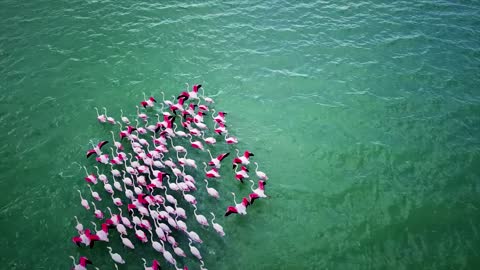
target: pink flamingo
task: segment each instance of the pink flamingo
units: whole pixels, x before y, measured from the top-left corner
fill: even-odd
[[[238,143],[238,139],[237,138],[233,136],[228,137],[227,138],[228,134],[227,132],[225,135],[225,140],[227,144],[236,144]]]
[[[142,259],[144,263],[144,270],[160,270],[160,265],[158,261],[157,260],[153,260],[152,265],[151,267],[147,267],[146,265],[146,261],[143,257]]]
[[[253,188],[254,184],[254,181],[250,180],[251,184],[252,182],[251,189],[253,193],[249,194],[249,199],[250,199],[249,203],[250,205],[253,204],[254,201],[259,198],[265,198],[269,197],[264,193],[264,187],[266,183],[264,180],[259,180],[258,183],[258,188],[254,190]]]
[[[228,206],[226,211],[225,216],[228,216],[233,213],[236,214],[246,215],[247,214],[246,209],[249,204],[249,201],[245,197],[243,198],[241,203],[239,205],[236,201],[236,198],[235,193],[232,192],[233,197],[235,205],[236,206]]]
[[[212,169],[208,171],[206,169],[207,165],[204,161],[203,163],[204,165],[204,170],[207,178],[219,178],[220,176],[219,172],[218,174],[218,170],[219,169],[213,168]]]
[[[100,198],[102,197],[100,197],[98,192],[94,191],[93,190],[90,185],[88,185],[89,188],[91,192],[92,197],[96,200],[99,201],[103,200]]]
[[[238,172],[235,168],[235,174],[236,172],[235,176],[236,180],[237,180],[243,183],[243,179],[245,178],[249,178],[248,173],[247,175],[248,170],[245,166],[241,166],[241,170],[239,171]],[[238,166],[235,167],[238,168]]]
[[[144,99],[145,100],[141,102],[141,104],[144,108],[149,107],[153,107],[155,102],[157,102],[153,97],[149,97],[149,99],[146,99],[145,93],[143,93]]]
[[[114,124],[117,122],[113,119],[115,118],[109,117],[107,115],[107,111],[106,107],[103,107],[103,108],[105,112],[105,115],[108,123],[109,122],[110,124]]]
[[[203,85],[193,85],[192,90],[191,92],[182,92],[177,98],[177,99],[184,98],[185,100],[188,99],[199,99],[198,95],[198,91],[201,87]],[[187,83],[187,87],[188,89],[188,85]]]
[[[141,109],[137,106],[136,105],[137,110],[137,114],[138,118],[140,118],[145,121],[146,119],[147,121],[148,117],[145,113],[140,113],[139,109],[140,110]]]
[[[107,121],[106,116],[104,114],[100,115],[98,111],[98,108],[96,107],[94,107],[96,111],[97,115],[97,118],[99,122],[104,123]]]
[[[209,154],[211,159],[209,163],[208,164],[209,166],[213,166],[218,169],[221,167],[221,166],[220,162],[224,159],[229,155],[229,151],[228,153],[223,153],[219,155],[215,158],[213,158],[209,149],[207,149],[207,150]]]
[[[102,154],[101,149],[104,145],[108,143],[108,141],[101,141],[95,146],[92,144],[94,146],[93,149],[88,150],[87,153],[87,158],[91,156],[93,154],[97,154],[95,155],[100,156]]]
[[[215,111],[216,110],[212,109],[213,112],[212,117],[213,120],[218,123],[225,123],[225,116],[228,114],[226,113],[221,111],[220,110],[215,118],[213,115],[214,113],[215,115]]]
[[[245,165],[249,165],[250,162],[249,159],[252,156],[254,156],[254,154],[248,151],[249,150],[245,151],[243,156],[239,156],[239,151],[240,150],[236,149],[237,157],[233,159],[233,167],[234,169],[236,165],[240,164]]]
[[[123,147],[121,143],[115,140],[115,137],[113,131],[109,131],[111,132],[113,141],[116,148],[118,150],[122,151],[123,149]]]
[[[86,173],[86,177],[84,178],[87,183],[97,184],[97,177],[93,174],[89,174],[85,166],[82,167],[84,168]]]
[[[203,144],[199,141],[193,141],[192,143],[192,136],[190,135],[189,134],[191,146],[194,148],[204,151],[204,149]]]
[[[209,137],[205,138],[205,135],[203,131],[201,132],[202,134],[202,138],[206,144],[212,145],[216,144],[216,139],[213,137]]]
[[[121,118],[122,122],[123,122],[128,125],[130,124],[130,120],[126,117],[123,115],[123,111],[121,108]]]
[[[79,260],[79,264],[75,264],[75,258],[73,256],[69,256],[73,261],[74,268],[73,266],[72,269],[73,270],[86,270],[87,263],[88,264],[92,264],[92,262],[86,257],[80,257]]]
[[[96,206],[94,202],[91,202],[94,207],[94,214],[97,219],[103,219],[104,217],[104,215],[102,211],[96,208]]]

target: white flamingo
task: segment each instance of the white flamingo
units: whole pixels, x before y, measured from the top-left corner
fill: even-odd
[[[90,208],[90,207],[87,200],[83,198],[80,190],[77,190],[80,195],[81,201],[81,205],[87,210],[91,209]]]
[[[107,248],[109,251],[110,255],[112,259],[113,260],[117,263],[121,264],[125,264],[125,262],[123,258],[117,253],[112,253],[112,249],[111,247],[107,247]]]
[[[225,234],[223,228],[220,224],[216,223],[214,223],[215,217],[214,213],[210,212],[210,213],[213,217],[211,221],[212,223],[212,225],[215,230],[219,235],[223,237],[224,235],[225,237]]]
[[[197,208],[194,204],[194,214],[198,223],[204,226],[209,226],[208,220],[207,220],[205,216],[200,214],[201,215],[198,215],[196,214]]]
[[[202,257],[198,249],[194,246],[192,246],[192,241],[193,240],[189,239],[189,243],[190,251],[194,256],[200,260],[202,260]]]
[[[206,188],[209,195],[214,198],[219,199],[220,196],[217,190],[213,188],[209,187],[208,186],[208,180],[206,179],[203,180],[206,182]]]

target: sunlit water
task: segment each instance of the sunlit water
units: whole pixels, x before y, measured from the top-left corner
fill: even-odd
[[[213,185],[223,194],[219,202],[207,199],[201,178],[197,194],[200,213],[215,212],[227,235],[221,239],[211,229],[201,229],[191,217],[188,225],[202,236],[204,244],[199,246],[208,269],[480,269],[480,136],[480,4],[474,1],[356,1],[229,1],[190,2],[164,1],[7,1],[0,3],[0,126],[2,131],[0,189],[0,269],[70,269],[70,256],[86,255],[101,269],[114,269],[104,242],[91,249],[76,247],[70,240],[75,233],[74,214],[87,226],[94,218],[81,207],[76,189],[81,189],[90,200],[79,164],[93,166],[84,158],[90,140],[110,139],[110,127],[98,125],[93,107],[107,106],[111,115],[118,118],[122,107],[132,119],[143,92],[161,99],[160,90],[170,96],[184,89],[184,83],[203,83],[207,94],[215,97],[217,108],[228,111],[229,130],[241,140],[238,148],[256,153],[253,158],[270,177],[266,190],[271,198],[255,203],[246,216],[221,217],[226,206],[232,202],[230,190],[243,197],[251,189],[228,177]],[[119,269],[143,269],[140,258],[159,259],[164,269],[173,269],[148,245],[143,247],[130,235],[137,247],[134,252],[124,249],[116,233],[111,231],[111,246],[126,259],[128,265]],[[199,269],[196,260],[179,260],[179,264]],[[184,236],[180,246],[188,252]],[[110,204],[106,195],[102,208]],[[233,148],[221,146],[218,152]],[[229,165],[221,169],[228,175]]]

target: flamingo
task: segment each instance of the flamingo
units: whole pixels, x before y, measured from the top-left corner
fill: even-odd
[[[91,222],[93,225],[96,232],[96,234],[99,238],[100,241],[109,242],[108,235],[108,227],[106,223],[104,223],[102,224],[102,228],[99,232],[97,229],[96,224],[97,223]]]
[[[208,126],[202,122],[201,122],[196,118],[194,118],[193,122],[195,123],[197,127],[201,129],[202,131],[208,129]]]
[[[248,151],[249,150],[245,151],[243,156],[239,156],[239,151],[240,150],[236,149],[237,157],[233,159],[233,168],[235,168],[236,164],[249,165],[250,162],[249,159],[252,156],[254,156],[254,154]]]
[[[201,134],[202,132],[202,138],[206,144],[212,145],[216,144],[216,139],[213,137],[209,137],[205,138],[205,134],[202,130]]]
[[[83,198],[80,190],[77,190],[80,195],[81,201],[81,205],[87,210],[91,209],[90,208],[89,203],[88,205],[88,201]]]
[[[153,107],[156,102],[156,101],[153,97],[149,97],[149,99],[146,99],[145,93],[143,93],[144,99],[145,100],[140,103],[144,108],[151,107]]]
[[[255,171],[258,178],[262,180],[268,180],[268,179],[267,175],[263,172],[262,171],[258,171],[258,163],[256,162],[253,163],[257,166],[256,167]]]
[[[170,252],[165,249],[164,243],[163,241],[161,242],[163,249],[163,255],[166,261],[173,265],[177,264],[176,263],[176,260],[175,260]]]
[[[184,98],[185,100],[190,98],[191,99],[199,99],[198,95],[198,91],[201,87],[203,85],[193,85],[192,90],[191,92],[182,92],[177,98],[177,99]],[[188,83],[187,86],[188,88]]]
[[[126,228],[123,224],[119,223],[116,226],[116,230],[120,233],[118,234],[124,235],[128,235],[128,232],[127,234]]]
[[[93,174],[89,174],[85,166],[82,167],[84,168],[86,173],[86,177],[84,178],[87,183],[97,184],[97,177],[92,173]]]
[[[108,179],[107,179],[106,175],[102,174],[100,174],[98,166],[93,166],[95,167],[97,171],[98,179],[99,179],[104,183],[108,183]]]
[[[153,235],[152,231],[149,231],[151,238],[150,238],[152,245],[152,246],[155,250],[159,252],[163,252],[163,248],[159,242],[158,241],[154,241],[153,236]],[[165,236],[161,228],[157,228],[156,231],[156,233],[158,229],[159,232],[161,232],[159,236],[158,233],[157,233],[157,237],[158,235],[160,239],[162,235],[165,240]]]
[[[115,261],[117,263],[121,264],[125,264],[125,262],[123,258],[117,253],[113,253],[112,255],[112,249],[111,247],[107,247],[107,248],[109,251],[111,257],[113,261]]]
[[[138,239],[142,242],[144,243],[148,242],[148,239],[145,234],[142,230],[137,229],[136,225],[136,223],[134,227],[135,229],[135,234],[137,238]]]
[[[192,246],[192,239],[189,239],[189,243],[190,251],[194,256],[200,260],[202,260],[202,257],[198,249],[194,246]]]
[[[250,206],[254,201],[259,198],[265,198],[269,197],[264,193],[264,185],[267,183],[263,180],[259,180],[258,183],[258,188],[254,190],[253,188],[254,184],[254,181],[250,180],[251,184],[252,182],[251,188],[252,192],[254,192],[249,195],[249,202]]]
[[[207,150],[209,154],[211,159],[209,163],[208,164],[209,166],[213,166],[218,169],[221,167],[221,166],[220,162],[227,157],[230,153],[224,153],[219,155],[215,158],[213,158],[209,149],[207,149]]]
[[[173,124],[175,128],[174,129],[174,133],[178,136],[183,137],[187,137],[188,135],[188,134],[182,131],[177,131],[176,128],[177,130],[177,126],[175,122],[174,124]]]
[[[212,109],[213,113],[212,114],[212,118],[215,122],[220,123],[225,123],[225,116],[228,114],[226,113],[221,111],[220,110],[215,118],[213,115],[214,113],[215,115],[215,111],[216,110]]]
[[[123,145],[119,142],[115,140],[115,137],[113,131],[110,131],[111,135],[112,133],[112,138],[115,146],[117,150],[123,150]]]
[[[206,170],[207,164],[204,162],[203,161],[204,166],[204,170],[207,178],[219,178],[220,176],[220,174],[219,174],[217,169],[216,168],[212,168],[212,169],[208,171]]]
[[[128,125],[130,125],[130,120],[126,117],[123,115],[123,111],[121,108],[121,118],[122,122]]]
[[[136,105],[137,110],[137,114],[138,118],[140,118],[145,121],[146,119],[147,121],[148,117],[145,113],[140,113],[139,109],[140,110],[141,109],[137,106]]]
[[[151,267],[147,267],[146,265],[146,261],[143,257],[142,259],[144,263],[144,270],[158,270],[160,269],[160,265],[158,261],[157,260],[153,260],[152,265]]]
[[[103,109],[104,109],[107,122],[109,122],[110,124],[114,124],[117,122],[113,119],[115,118],[109,117],[107,115],[107,111],[106,107],[103,107]]]
[[[126,226],[131,229],[133,228],[133,226],[128,218],[123,216],[122,208],[118,207],[119,212],[120,212],[119,216],[121,220],[122,223]]]
[[[227,132],[225,135],[225,142],[228,144],[236,144],[238,143],[238,139],[237,138],[233,136],[228,137],[227,138],[228,134]]]
[[[194,204],[194,214],[196,219],[198,223],[204,226],[209,226],[208,220],[207,220],[205,216],[200,214],[201,215],[198,215],[196,214],[197,208]]]
[[[196,232],[192,231],[191,231],[187,233],[189,238],[194,241],[198,243],[203,243],[203,242],[200,238]]]
[[[90,185],[88,185],[89,189],[90,189],[91,193],[92,196],[95,200],[100,201],[102,200],[98,192],[94,191],[93,190]]]
[[[175,223],[176,222],[178,228],[183,231],[186,232],[188,231],[186,223],[180,220],[178,220],[178,215],[175,219]]]
[[[84,270],[88,269],[86,267],[87,264],[94,264],[86,257],[80,257],[79,260],[79,264],[75,264],[75,258],[73,256],[69,256],[73,261],[74,268],[73,266],[72,269],[73,270]]]
[[[97,118],[100,123],[105,123],[107,120],[105,115],[104,114],[100,115],[98,111],[98,108],[96,107],[93,108],[95,109],[97,114]]]
[[[112,193],[111,196],[113,203],[117,206],[122,206],[123,204],[120,198],[116,197],[117,198],[112,197],[114,196],[114,193]]]
[[[113,177],[120,177],[121,175],[120,171],[116,169],[113,168],[113,164],[110,164],[111,168],[111,173]],[[112,150],[113,152],[113,149]]]
[[[185,99],[183,97],[179,99],[177,104],[174,104],[170,106],[170,109],[175,115],[177,110],[178,110],[182,112],[184,111],[184,108],[183,107]]]
[[[109,164],[109,155],[107,154],[103,154],[101,155],[96,157],[96,161],[103,164]]]
[[[173,252],[174,250],[175,254],[181,257],[187,257],[184,251],[179,247],[173,247]]]
[[[83,234],[84,233],[84,229],[83,224],[81,224],[78,220],[77,216],[74,216],[75,219],[77,224],[76,225],[75,227],[79,234]]]
[[[215,230],[221,237],[225,236],[225,234],[223,230],[223,228],[220,224],[216,223],[214,223],[215,217],[214,213],[210,212],[210,213],[213,217],[211,221],[212,223],[212,225]]]
[[[241,203],[237,205],[235,193],[232,192],[233,197],[235,205],[236,206],[228,206],[226,211],[225,216],[228,216],[233,213],[238,214],[245,215],[247,214],[246,209],[249,204],[249,203],[246,197],[243,198]]]
[[[165,100],[165,96],[163,91],[161,92],[162,96],[163,102],[165,105],[169,106],[169,107],[173,105],[173,102],[169,100]]]
[[[213,188],[209,188],[208,185],[208,180],[206,179],[203,180],[206,182],[206,187],[208,194],[212,197],[216,199],[219,199],[220,196],[217,190]]]
[[[203,112],[199,110],[197,114],[197,115],[194,116],[194,122],[197,123],[199,122],[203,123],[204,121],[204,114]]]
[[[134,245],[133,244],[130,239],[122,237],[123,235],[124,234],[120,234],[120,237],[122,241],[123,245],[131,249],[135,249]]]
[[[218,134],[218,135],[222,135],[222,133],[227,133],[226,126],[224,124],[220,122],[221,123],[218,123],[219,126],[214,129],[214,132]]]
[[[186,201],[193,205],[195,205],[197,202],[194,196],[190,194],[185,194],[185,193],[182,189],[183,196]]]
[[[241,170],[239,171],[236,170],[238,167],[239,166],[235,166],[235,179],[243,183],[243,179],[245,178],[249,178],[248,173],[247,175],[248,170],[245,166],[241,166]]]
[[[173,145],[173,140],[170,138],[172,148],[178,153],[187,153],[187,151],[183,146],[177,145]]]
[[[96,208],[96,206],[94,202],[91,202],[94,207],[94,213],[95,217],[99,219],[103,219],[104,215],[102,211]]]
[[[205,101],[206,102],[210,104],[214,103],[214,100],[212,98],[208,97],[206,97],[204,92],[204,88],[202,88],[203,97],[202,95],[202,97]]]
[[[96,146],[92,144],[93,148],[88,150],[86,155],[87,157],[87,158],[94,154],[97,154],[95,155],[100,156],[102,154],[101,149],[104,145],[108,143],[108,141],[100,141]]]
[[[192,142],[192,136],[190,135],[189,134],[191,146],[194,148],[199,149],[203,151],[204,151],[204,149],[203,145],[200,141],[196,141]]]

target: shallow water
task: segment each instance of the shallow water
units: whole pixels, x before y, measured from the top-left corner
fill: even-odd
[[[270,177],[266,190],[272,198],[256,202],[246,216],[221,217],[225,207],[232,202],[229,191],[245,196],[250,189],[228,178],[214,186],[223,194],[220,202],[213,202],[198,193],[201,213],[215,212],[228,235],[223,239],[189,221],[189,227],[200,233],[205,243],[200,248],[208,269],[479,269],[480,175],[480,76],[480,5],[474,1],[382,1],[304,1],[185,1],[181,4],[176,1],[7,1],[0,3],[0,127],[2,131],[0,189],[0,245],[2,269],[68,269],[72,265],[68,256],[86,255],[101,269],[114,269],[104,243],[97,244],[92,250],[77,247],[69,240],[75,233],[73,216],[77,215],[86,226],[93,218],[80,205],[76,188],[89,195],[79,165],[94,165],[84,157],[89,140],[110,139],[110,127],[97,124],[93,107],[106,107],[116,119],[122,107],[132,119],[143,92],[159,98],[161,89],[171,96],[182,90],[185,82],[203,84],[207,94],[215,97],[216,107],[228,111],[229,130],[241,140],[238,148],[256,153],[254,159]],[[119,269],[142,269],[140,258],[154,259],[152,248],[137,245],[135,252],[125,250],[113,232],[111,246],[127,260],[128,265]],[[198,264],[191,258],[180,263],[198,270]],[[157,255],[163,267],[169,269],[162,257]]]

